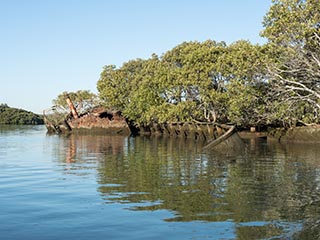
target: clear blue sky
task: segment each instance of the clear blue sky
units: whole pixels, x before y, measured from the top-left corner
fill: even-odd
[[[258,36],[262,28],[262,20],[271,5],[271,0],[97,0],[0,0],[0,103],[6,103],[12,107],[16,107],[40,113],[45,109],[50,107],[54,98],[63,91],[89,90],[96,93],[96,83],[104,65],[114,64],[119,67],[122,63],[135,58],[149,58],[153,52],[160,55],[184,41],[203,41],[209,39],[231,43],[241,39],[248,40],[252,43],[262,43],[266,41]]]

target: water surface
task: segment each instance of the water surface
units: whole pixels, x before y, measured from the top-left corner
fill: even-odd
[[[224,153],[202,151],[203,143],[177,138],[157,138],[92,135],[48,136],[43,126],[0,126],[0,233],[1,239],[172,239],[320,239],[320,151],[317,145],[285,145],[269,142],[265,139],[253,140],[245,140],[245,146],[241,151]]]

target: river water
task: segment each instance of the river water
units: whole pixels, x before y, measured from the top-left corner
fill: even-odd
[[[77,135],[65,136],[47,135],[44,126],[0,126],[0,238],[5,240],[18,239],[78,239],[242,239],[320,239],[320,150],[318,145],[283,145],[262,139],[247,139],[242,150],[224,152],[202,151],[203,143],[182,139],[88,135]]]

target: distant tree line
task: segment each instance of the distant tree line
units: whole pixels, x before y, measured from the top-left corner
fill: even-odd
[[[40,115],[32,113],[32,112],[21,109],[13,108],[10,107],[6,104],[0,104],[0,124],[24,125],[31,125],[44,124],[43,118]]]
[[[265,45],[253,45],[248,41],[240,40],[228,45],[224,42],[209,40],[202,42],[184,42],[166,52],[161,57],[154,54],[148,59],[136,59],[128,61],[118,68],[114,65],[108,65],[104,67],[97,84],[100,101],[108,108],[120,110],[125,117],[139,126],[153,123],[197,121],[208,122],[230,123],[245,128],[252,126],[294,126],[298,124],[311,124],[320,122],[320,0],[272,0],[272,5],[264,18],[263,23],[264,28],[260,34],[268,40]],[[61,94],[55,101],[61,100]],[[72,95],[75,100],[78,97]]]

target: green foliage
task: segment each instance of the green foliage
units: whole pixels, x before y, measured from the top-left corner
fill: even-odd
[[[272,0],[273,4],[264,18],[263,24],[265,28],[262,32],[262,36],[266,37],[272,42],[282,46],[286,46],[303,45],[308,37],[312,36],[314,31],[317,30],[319,31],[320,23],[320,0]]]
[[[33,113],[22,109],[12,108],[10,107],[6,104],[0,104],[0,124],[22,125],[31,125],[44,124],[44,122],[42,116]]]
[[[293,124],[299,121],[314,122],[319,121],[320,103],[319,76],[320,50],[320,0],[273,0],[273,4],[264,18],[262,36],[267,37],[269,42],[263,46],[253,45],[247,41],[241,40],[229,45],[211,40],[200,42],[184,42],[166,52],[160,57],[154,54],[148,60],[139,59],[128,61],[118,68],[113,65],[105,66],[97,84],[99,95],[106,106],[122,111],[125,117],[139,125],[147,125],[153,122],[200,121],[216,121],[224,123],[232,123],[242,127],[273,124]],[[313,107],[319,108],[316,112]]]
[[[263,47],[252,45],[246,41],[240,41],[228,46],[224,43],[219,43],[209,40],[204,42],[185,42],[168,51],[160,58],[155,55],[146,60],[137,59],[128,62],[118,69],[113,66],[105,66],[98,82],[98,89],[100,96],[105,102],[108,107],[118,108],[130,120],[134,121],[138,125],[147,125],[153,122],[161,122],[190,121],[194,120],[203,121],[217,121],[221,122],[230,121],[243,126],[247,116],[236,117],[239,113],[233,114],[230,110],[236,111],[236,107],[240,102],[237,91],[228,91],[234,88],[236,82],[246,89],[246,94],[255,94],[255,88],[264,80],[262,76],[265,69],[263,58]],[[243,96],[241,100],[243,104],[242,108],[255,106]]]
[[[290,125],[295,122],[300,121],[307,123],[318,123],[320,120],[320,91],[319,87],[320,75],[320,1],[316,0],[274,0],[272,5],[264,20],[265,29],[261,34],[269,39],[268,47],[270,51],[277,52],[278,58],[273,64],[269,64],[269,75],[271,87],[270,95],[272,96],[273,112],[274,116]]]
[[[247,41],[239,41],[230,45],[227,50],[219,60],[219,65],[221,74],[227,81],[225,86],[226,90],[226,118],[234,124],[245,127],[258,125],[259,124],[267,124],[267,120],[264,115],[266,103],[264,96],[267,90],[268,84],[266,75],[267,63],[269,59],[264,46],[254,45]]]

